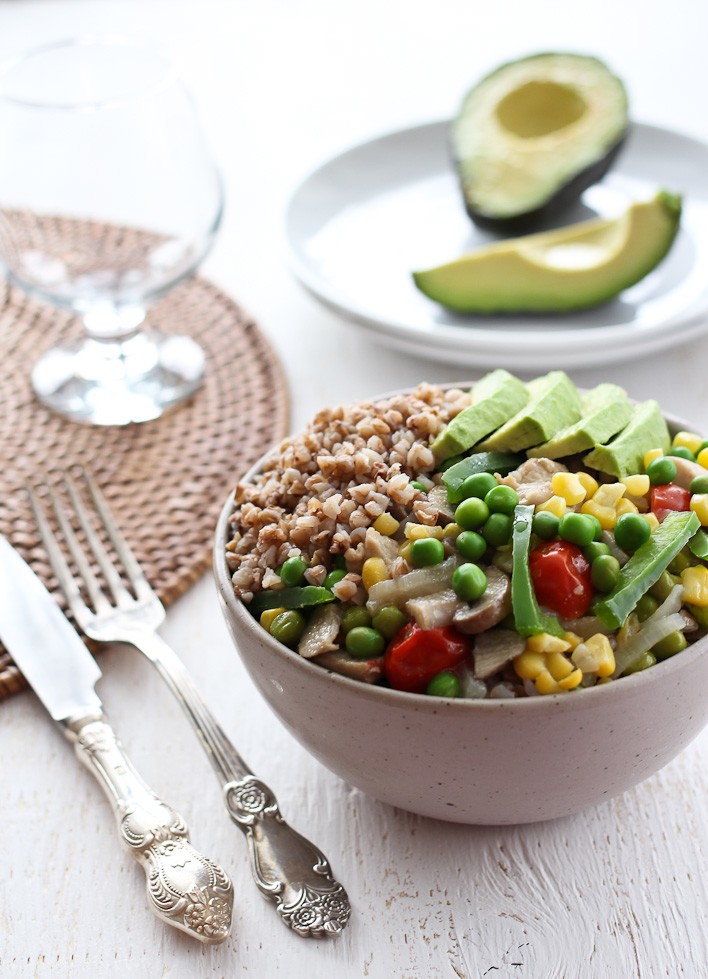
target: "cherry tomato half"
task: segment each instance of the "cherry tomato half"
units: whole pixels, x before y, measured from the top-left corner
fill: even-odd
[[[529,556],[530,571],[536,597],[540,605],[544,606],[564,618],[574,618],[583,616],[588,612],[593,596],[590,563],[578,546],[564,541],[554,541],[535,548]]]
[[[653,486],[650,491],[650,509],[661,523],[670,511],[688,511],[690,507],[691,492],[674,483]]]
[[[462,663],[473,648],[471,640],[459,633],[451,626],[426,630],[421,629],[416,623],[408,623],[391,639],[384,656],[384,673],[392,688],[399,690],[423,694],[430,680],[441,671],[453,669]]]

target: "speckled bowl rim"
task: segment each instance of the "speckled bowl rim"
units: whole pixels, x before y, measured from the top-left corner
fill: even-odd
[[[648,669],[611,683],[574,691],[572,695],[564,694],[497,699],[453,698],[407,692],[368,683],[341,675],[309,661],[271,637],[258,623],[234,593],[225,559],[225,546],[228,541],[228,522],[234,508],[234,494],[232,490],[223,506],[216,526],[213,557],[213,568],[218,590],[229,612],[245,632],[251,632],[255,640],[269,649],[272,654],[314,680],[331,683],[366,701],[411,708],[417,712],[428,709],[435,713],[442,708],[456,712],[505,710],[521,711],[565,709],[575,711],[581,706],[591,707],[596,700],[638,694],[643,686],[670,681],[671,676],[689,669],[708,647],[708,634],[683,651]],[[238,481],[251,482],[268,459],[278,451],[282,442],[265,452]],[[685,420],[670,413],[662,412],[671,432],[692,430],[693,426]],[[414,389],[403,389],[361,400],[364,404],[408,393]],[[473,382],[464,381],[434,385],[441,388],[470,387]]]

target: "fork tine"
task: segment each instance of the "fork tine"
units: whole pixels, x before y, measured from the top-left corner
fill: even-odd
[[[92,613],[82,598],[79,585],[66,560],[56,537],[51,529],[43,506],[40,502],[36,492],[31,486],[27,485],[26,490],[33,513],[40,535],[54,572],[63,591],[70,609],[80,628]]]
[[[86,470],[82,468],[81,472],[91,498],[97,513],[100,517],[107,534],[117,553],[123,565],[127,577],[138,598],[145,597],[152,597],[154,593],[141,567],[120,530],[114,518],[107,502],[93,479]]]

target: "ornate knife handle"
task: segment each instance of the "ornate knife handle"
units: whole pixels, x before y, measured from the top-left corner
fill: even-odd
[[[74,745],[77,756],[94,774],[111,802],[116,814],[121,841],[131,854],[144,868],[147,879],[147,894],[151,909],[159,918],[206,944],[215,944],[224,941],[230,933],[233,901],[233,887],[231,881],[219,866],[193,848],[189,841],[187,828],[181,816],[163,802],[147,787],[126,756],[112,728],[103,717],[90,717],[66,723],[65,732]]]

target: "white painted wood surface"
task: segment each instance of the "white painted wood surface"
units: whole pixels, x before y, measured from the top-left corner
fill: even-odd
[[[29,693],[1,704],[0,976],[143,977],[311,977],[551,979],[708,976],[707,885],[708,730],[662,771],[629,793],[575,817],[527,827],[477,828],[439,823],[396,811],[350,788],[308,756],[272,717],[252,687],[229,642],[208,577],[171,609],[164,632],[191,669],[215,712],[256,771],[274,787],[286,817],[319,843],[350,893],[355,912],[348,930],[335,942],[306,943],[286,931],[250,881],[242,838],[224,814],[216,781],[178,707],[147,663],[128,647],[103,653],[101,695],[139,770],[187,819],[195,843],[225,864],[238,891],[232,939],[222,947],[207,950],[165,927],[146,912],[141,871],[118,848],[108,804]],[[204,271],[251,311],[274,342],[290,376],[294,429],[322,405],[365,396],[418,381],[462,379],[471,372],[398,355],[377,347],[303,292],[282,262],[280,218],[288,193],[307,170],[343,147],[387,130],[449,115],[472,79],[505,58],[550,48],[588,51],[606,57],[628,81],[635,117],[708,140],[707,7],[698,1],[573,4],[548,1],[483,4],[460,0],[385,0],[216,2],[1,0],[0,57],[42,40],[89,30],[140,30],[159,35],[183,63],[225,174],[228,196],[227,222]],[[636,363],[571,373],[579,385],[618,380],[638,399],[658,393],[665,407],[708,430],[708,338]],[[336,376],[328,369],[334,353],[345,366]]]

